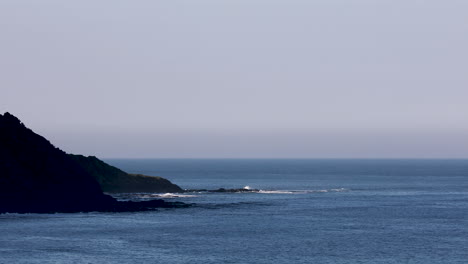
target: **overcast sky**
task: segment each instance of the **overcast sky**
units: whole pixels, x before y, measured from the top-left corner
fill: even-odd
[[[366,0],[282,0],[185,0],[158,1],[154,0],[121,1],[0,0],[0,112],[8,111],[19,118],[29,127],[65,151],[107,158],[118,157],[145,158],[230,158],[234,157],[301,158],[468,158],[468,0]]]

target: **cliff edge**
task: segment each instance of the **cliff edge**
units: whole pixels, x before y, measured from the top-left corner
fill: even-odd
[[[86,157],[82,155],[76,155],[70,154],[68,155],[90,174],[94,177],[101,187],[104,192],[113,193],[127,193],[150,192],[160,192],[158,193],[166,192],[184,192],[180,187],[161,177],[141,175],[142,174],[129,174],[117,168],[112,166],[93,156]]]
[[[159,207],[179,207],[185,205],[180,203],[170,203],[159,200],[144,202],[120,202],[102,192],[100,185],[90,173],[71,157],[61,150],[55,147],[47,140],[26,127],[19,119],[7,112],[0,116],[0,213],[8,212],[31,213],[102,211],[131,211],[148,210]]]

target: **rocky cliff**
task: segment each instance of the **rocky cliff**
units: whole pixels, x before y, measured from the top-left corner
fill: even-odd
[[[74,155],[70,154],[68,155],[97,180],[104,192],[113,193],[125,193],[148,192],[183,192],[183,190],[178,186],[172,183],[168,180],[160,177],[142,175],[138,174],[129,174],[100,160],[93,156],[86,157],[81,155]]]
[[[47,140],[26,127],[20,120],[9,113],[0,116],[0,213],[7,212],[67,212],[90,211],[126,211],[147,210],[157,207],[164,207],[183,206],[182,204],[172,203],[167,203],[161,200],[137,203],[138,202],[119,202],[110,196],[104,194],[98,182],[81,164],[61,150],[55,147]]]

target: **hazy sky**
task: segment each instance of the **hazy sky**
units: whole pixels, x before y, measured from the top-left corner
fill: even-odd
[[[17,116],[31,128],[65,151],[103,157],[198,157],[381,158],[415,157],[430,158],[468,158],[468,1],[464,0],[341,0],[263,0],[172,0],[168,1],[146,0],[128,1],[0,0],[0,112],[8,111]]]

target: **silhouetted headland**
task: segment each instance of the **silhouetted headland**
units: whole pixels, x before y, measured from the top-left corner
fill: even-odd
[[[153,210],[157,208],[185,207],[189,205],[178,202],[168,202],[161,200],[155,200],[138,202],[126,201],[118,201],[112,197],[103,193],[103,191],[116,192],[126,191],[131,192],[137,191],[142,192],[149,191],[153,192],[164,191],[173,192],[181,190],[179,187],[162,178],[152,178],[148,176],[128,174],[101,161],[95,157],[87,157],[76,155],[69,155],[54,146],[47,140],[26,127],[19,119],[7,112],[0,116],[0,213],[10,212],[21,213],[85,212],[95,211],[120,212]]]
[[[67,154],[97,180],[104,192],[111,193],[163,193],[184,192],[180,187],[161,177],[149,176],[138,174],[129,174],[100,160],[93,156],[86,157],[82,155],[79,155]]]

